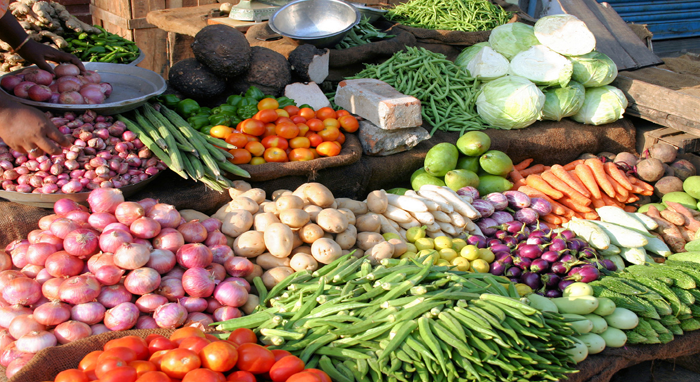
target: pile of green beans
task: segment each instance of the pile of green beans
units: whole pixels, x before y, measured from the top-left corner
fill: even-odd
[[[513,15],[488,0],[413,0],[399,5],[387,13],[385,17],[390,20],[412,27],[441,30],[449,30],[469,32],[491,30],[496,27],[507,23]]]
[[[336,45],[334,49],[346,49],[352,47],[368,44],[380,40],[393,38],[397,36],[391,35],[381,31],[372,25],[367,17],[363,17],[359,24],[351,29],[341,42]]]
[[[99,34],[90,34],[86,32],[79,33],[73,32],[66,32],[63,36],[69,45],[64,50],[77,56],[84,62],[93,62],[116,63],[127,64],[132,62],[139,57],[139,49],[134,42],[113,34],[98,26],[94,26],[103,32]]]
[[[405,51],[398,52],[385,62],[375,65],[367,65],[365,69],[352,78],[374,78],[385,82],[397,89],[401,93],[413,96],[420,100],[422,104],[422,117],[432,125],[431,136],[438,129],[446,131],[459,131],[461,136],[465,131],[476,130],[483,130],[491,127],[477,113],[475,107],[476,99],[479,93],[479,82],[475,79],[470,77],[466,71],[456,65],[442,54],[431,52],[423,48],[407,47]]]
[[[557,313],[542,312],[520,301],[514,285],[504,278],[493,275],[455,271],[449,267],[433,265],[437,251],[417,259],[385,259],[376,267],[366,257],[356,258],[349,254],[314,272],[302,271],[288,277],[268,292],[259,276],[253,280],[262,304],[251,315],[214,324],[218,330],[253,329],[270,348],[286,350],[301,358],[308,368],[321,367],[335,382],[394,381],[408,382],[457,381],[555,381],[565,378],[565,374],[576,372],[565,350],[572,347],[574,331],[564,317]]]

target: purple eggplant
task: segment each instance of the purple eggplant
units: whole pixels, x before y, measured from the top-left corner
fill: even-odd
[[[489,250],[490,248],[492,252],[510,252],[510,247],[507,246],[507,245],[500,243],[496,243],[498,244],[490,245],[489,246]]]
[[[563,292],[568,286],[574,283],[574,281],[573,280],[569,280],[563,279],[558,285],[558,289]]]
[[[503,194],[499,193],[491,193],[481,198],[491,203],[496,211],[501,211],[508,207],[508,200]]]
[[[522,274],[523,273],[522,269],[515,266],[512,266],[505,271],[505,275],[508,277],[519,278]]]
[[[559,261],[564,263],[571,264],[576,263],[578,260],[572,255],[568,253],[562,252],[562,256],[560,257]]]
[[[500,240],[502,240],[506,237],[508,236],[508,232],[503,230],[499,229],[493,236]]]
[[[551,244],[548,249],[552,251],[554,251],[559,252],[565,249],[567,249],[567,244],[565,240],[561,238],[557,237],[551,241]]]
[[[529,268],[532,263],[532,259],[527,258],[523,257],[522,257],[517,256],[513,257],[513,264],[518,267],[522,269],[524,271],[529,270]]]
[[[520,279],[519,278],[511,277],[510,280],[513,283],[520,283]]]
[[[534,237],[531,235],[526,241],[527,244],[542,245],[546,243],[546,240],[542,237]]]
[[[541,274],[550,270],[550,263],[547,261],[540,258],[538,258],[533,260],[531,265],[530,268],[531,272]]]
[[[489,272],[494,275],[498,276],[503,275],[506,270],[506,266],[507,267],[505,263],[499,260],[497,260],[490,264],[490,268]]]
[[[467,243],[470,245],[474,245],[478,247],[479,248],[486,248],[487,244],[486,238],[480,235],[470,235],[467,239]]]
[[[597,251],[596,253],[595,249],[588,247],[584,247],[578,252],[579,256],[583,255],[583,257],[588,258],[593,258],[597,256]]]
[[[494,254],[495,260],[500,260],[506,258],[510,258],[511,256],[512,255],[508,252],[501,251],[497,252],[493,252]]]
[[[515,240],[520,243],[521,242],[525,242],[527,239],[527,235],[523,233],[518,233],[514,235]]]
[[[506,191],[502,193],[508,199],[508,206],[513,209],[518,209],[525,208],[530,206],[531,202],[530,198],[524,193],[519,191]]]
[[[567,274],[569,270],[569,268],[562,262],[559,261],[557,262],[552,263],[550,267],[552,272],[558,275],[562,276]]]
[[[571,280],[578,282],[588,283],[596,280],[600,277],[600,273],[598,269],[594,266],[590,265],[583,265],[585,266],[575,267],[570,270],[566,279]]]
[[[541,258],[551,263],[553,263],[559,260],[560,256],[558,252],[552,251],[547,251],[543,253],[542,252]]]
[[[531,259],[535,259],[539,258],[542,254],[542,249],[537,245],[528,244],[524,244],[519,246],[516,252],[518,256]]]
[[[500,244],[504,244],[503,243],[501,240],[497,239],[493,238],[495,239],[487,239],[486,244],[486,246],[490,248],[491,247],[494,245]]]
[[[540,277],[547,288],[552,289],[557,287],[562,278],[558,275],[554,273],[547,273],[543,275]]]
[[[530,236],[531,232],[531,230],[528,225],[523,225],[522,229],[521,229],[520,233],[524,234],[526,237],[526,239]]]
[[[539,198],[535,197],[537,198],[531,198],[531,201],[530,208],[534,210],[541,216],[547,215],[547,214],[551,213],[552,209],[552,206],[549,201],[545,200],[546,199]]]
[[[524,225],[523,223],[519,221],[514,220],[512,221],[506,222],[502,224],[501,223],[501,228],[508,232],[512,234],[518,233],[522,231]]]
[[[608,259],[598,259],[599,263],[603,265],[608,271],[617,271],[618,268],[614,262]]]
[[[480,214],[482,218],[486,218],[491,216],[495,211],[494,205],[485,200],[479,199],[475,199],[471,204]]]
[[[503,240],[504,243],[511,248],[514,248],[518,243],[514,236],[506,236]]]
[[[499,223],[495,220],[494,219],[489,217],[490,218],[482,218],[478,220],[476,224],[481,230],[484,235],[490,236],[494,235],[497,231],[497,226],[501,223]]]
[[[457,190],[457,194],[461,196],[467,196],[472,198],[472,200],[477,200],[480,196],[478,191],[477,189],[473,187],[467,186],[468,187],[463,187]]]
[[[497,211],[492,214],[490,218],[496,221],[497,225],[502,224],[513,221],[514,219],[512,215],[508,212],[504,211]]]
[[[576,236],[574,232],[570,230],[567,229],[560,232],[559,231],[559,235],[563,237],[564,239],[569,240],[573,239]]]
[[[526,207],[516,211],[514,215],[515,219],[526,224],[532,224],[536,222],[539,218],[539,214],[534,209]]]
[[[571,249],[573,251],[578,251],[587,246],[587,243],[581,239],[575,238],[570,240],[569,240],[567,244],[567,248]]]
[[[562,297],[562,292],[559,290],[554,289],[550,289],[545,292],[544,296],[549,298],[553,298]]]
[[[529,286],[534,290],[538,290],[542,287],[542,283],[539,275],[535,273],[529,272],[524,272],[520,278],[521,282]]]
[[[509,254],[508,256],[505,256],[499,259],[500,260],[504,263],[509,265],[510,267],[513,263],[513,259],[512,255]]]

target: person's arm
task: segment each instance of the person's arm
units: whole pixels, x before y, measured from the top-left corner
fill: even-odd
[[[14,149],[21,152],[30,152],[37,157],[44,153],[55,155],[61,154],[61,146],[69,146],[70,142],[64,134],[60,133],[53,123],[38,109],[21,104],[13,100],[0,91],[0,136],[4,142]]]

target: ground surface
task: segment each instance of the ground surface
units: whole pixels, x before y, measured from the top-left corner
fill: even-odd
[[[620,371],[614,375],[610,382],[700,382],[700,374],[693,372],[681,367],[668,362],[660,361],[653,362],[649,361],[637,365]]]

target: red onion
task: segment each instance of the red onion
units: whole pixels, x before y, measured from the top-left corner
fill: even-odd
[[[81,192],[83,188],[83,186],[80,181],[75,180],[71,180],[64,184],[61,188],[61,192],[68,194]]]
[[[21,240],[15,240],[9,243],[5,248],[5,253],[9,255],[17,248],[22,245],[27,245],[31,244],[28,239],[23,239]]]
[[[133,202],[123,202],[118,205],[115,211],[115,216],[119,222],[128,226],[132,224],[136,220],[146,215],[143,207],[139,203]]]
[[[36,280],[36,276],[45,268],[42,266],[31,264],[29,264],[24,267],[23,267],[21,271],[24,275],[28,277]]]
[[[130,302],[133,296],[121,283],[116,285],[106,286],[102,287],[100,293],[97,297],[97,302],[98,302],[107,308],[112,308],[124,302]]]
[[[18,357],[11,362],[7,365],[5,374],[7,378],[11,378],[19,372],[23,368],[29,363],[34,356],[34,353],[23,352],[19,352]]]
[[[129,230],[129,227],[121,223],[115,222],[116,223],[111,223],[104,227],[103,232],[108,232],[114,230],[122,230],[130,233],[131,234]]]
[[[54,326],[66,321],[71,317],[71,309],[69,305],[58,301],[53,301],[42,305],[41,305],[35,309],[32,315],[37,323],[48,326]]]
[[[51,300],[55,300],[59,299],[60,293],[59,295],[60,285],[66,280],[62,278],[52,278],[42,283],[42,294],[47,298]]]
[[[252,273],[254,269],[254,265],[247,258],[241,257],[231,257],[223,264],[229,275],[235,277],[246,277]]]
[[[178,266],[175,266],[171,271],[162,276],[162,280],[173,279],[181,280],[184,273],[185,269],[182,268]]]
[[[132,302],[124,302],[106,311],[104,321],[105,326],[111,330],[115,331],[131,329],[135,325],[139,315],[139,310]]]
[[[124,198],[121,190],[109,188],[101,188],[92,191],[89,195],[87,200],[93,213],[100,213],[107,212],[113,214],[119,204],[124,202]]]
[[[32,354],[19,351],[16,347],[16,345],[14,341],[7,345],[0,355],[0,365],[7,367],[9,363],[18,358],[24,354]]]
[[[23,278],[16,278],[9,282],[2,291],[2,296],[5,301],[12,305],[31,305],[37,302],[41,297],[41,285],[35,280],[25,277]]]
[[[218,302],[215,298],[211,297],[206,299],[208,304],[206,311],[207,313],[212,314],[213,314],[215,310],[223,306],[222,304]]]
[[[15,338],[19,338],[28,333],[32,331],[41,331],[46,330],[46,326],[36,321],[33,314],[25,314],[17,316],[13,319],[8,327],[9,334]]]
[[[173,228],[163,228],[159,234],[153,239],[153,247],[157,249],[164,249],[173,252],[177,252],[177,250],[185,244],[184,238],[180,232]]]
[[[204,313],[196,312],[189,313],[183,326],[188,327],[200,327],[204,329],[208,328],[214,321],[211,315]]]
[[[183,288],[188,295],[192,297],[210,297],[216,285],[213,275],[203,268],[199,267],[192,267],[183,273],[182,284]]]
[[[201,243],[195,243],[193,244],[187,244],[178,249],[176,256],[178,264],[183,267],[186,268],[198,267],[203,268],[212,263],[213,255],[210,249]]]
[[[107,213],[92,213],[88,219],[88,224],[96,230],[102,232],[109,224],[118,222],[115,216],[111,214]],[[127,229],[124,229],[128,231],[128,227],[124,227]]]
[[[39,102],[44,102],[51,98],[52,94],[52,90],[48,86],[44,85],[34,85],[28,89],[28,96],[31,100]]]
[[[85,274],[83,275],[71,277],[65,280],[61,285],[59,289],[59,296],[60,300],[74,305],[85,303],[96,299],[101,291],[99,282],[91,274]]]
[[[44,243],[36,243],[29,246],[26,253],[26,257],[29,264],[43,267],[45,264],[47,258],[52,254],[56,252],[56,248],[52,244]]]
[[[47,303],[52,302],[44,296],[42,296],[36,303],[30,306],[30,308],[35,309],[40,306]]]
[[[39,281],[39,284],[43,285],[44,282],[54,277],[50,275],[46,269],[42,267],[41,271],[37,274],[35,278],[38,283]]]
[[[150,293],[140,296],[135,302],[135,304],[141,312],[146,313],[150,313],[154,312],[157,307],[166,304],[169,300],[164,296]]]
[[[160,224],[156,221],[150,218],[146,217],[141,217],[133,222],[130,226],[130,232],[136,237],[144,239],[150,239],[156,237],[160,233],[161,229]]]
[[[213,315],[214,319],[218,322],[241,317],[242,315],[241,311],[238,308],[229,306],[222,306],[214,311]]]
[[[53,75],[49,72],[41,69],[37,69],[27,73],[26,73],[24,78],[26,82],[27,81],[33,82],[42,85],[47,85],[51,84],[53,80]]]
[[[70,310],[70,318],[73,320],[82,322],[89,325],[93,325],[100,322],[104,319],[105,312],[106,310],[104,306],[98,302],[88,302],[86,303],[80,304],[73,306]]]
[[[64,239],[63,244],[65,251],[74,256],[81,258],[86,258],[98,252],[99,246],[99,236],[94,230],[81,228],[71,231]]]
[[[37,236],[35,243],[49,243],[55,246],[57,251],[60,251],[64,249],[63,239],[61,239],[55,236],[49,231],[45,231]]]
[[[80,210],[75,210],[77,211],[72,211],[66,214],[66,218],[70,219],[75,222],[82,225],[87,224],[90,215],[89,212],[84,211]]]
[[[14,318],[20,315],[27,315],[32,314],[32,309],[26,307],[18,306],[8,306],[0,308],[0,327],[7,328],[10,324]]]
[[[149,240],[136,237],[134,239],[134,243],[143,245],[147,247],[149,251],[153,251],[153,247],[150,241]]]
[[[222,281],[229,281],[237,284],[243,287],[246,291],[250,293],[251,287],[250,283],[246,280],[242,278],[238,277],[229,277]]]
[[[223,265],[228,259],[234,256],[233,250],[227,245],[217,245],[209,247],[213,255],[212,262]]]
[[[66,217],[59,217],[50,224],[49,230],[53,235],[61,239],[65,239],[68,234],[69,233],[79,228],[78,224],[72,220]],[[77,212],[83,212],[79,210],[75,210],[67,213],[66,216],[70,213]]]
[[[75,210],[80,210],[81,208],[79,204],[71,199],[64,198],[60,199],[54,203],[54,211],[57,215],[61,217],[65,216],[69,212]]]
[[[57,340],[54,335],[46,331],[32,331],[15,340],[15,345],[18,350],[30,353],[36,353],[39,351],[49,347],[56,346]]]
[[[177,301],[190,313],[195,312],[203,312],[207,309],[208,303],[205,298],[197,297],[183,297]]]
[[[17,270],[7,270],[0,272],[0,290],[1,290],[5,289],[8,284],[13,280],[17,278],[23,278],[27,277],[24,274]]]
[[[159,329],[159,327],[156,322],[154,318],[150,316],[144,315],[145,316],[140,316],[137,321],[135,327],[135,329]]]
[[[120,268],[115,265],[104,265],[98,269],[95,273],[95,278],[103,285],[114,285],[120,282],[125,270]]]
[[[83,77],[83,78],[86,83],[90,83],[99,84],[101,81],[101,77],[97,72],[88,70],[84,72]]]
[[[214,218],[209,218],[200,222],[205,228],[208,232],[212,232],[216,230],[220,230],[222,226],[222,222],[218,219]]]
[[[87,264],[88,268],[90,272],[95,273],[103,266],[108,265],[114,265],[113,259],[114,255],[111,253],[99,253],[89,258]]]
[[[233,282],[223,282],[216,286],[213,297],[223,305],[234,307],[239,307],[244,305],[248,298],[248,292],[241,286]]]
[[[100,249],[104,252],[115,253],[116,251],[122,244],[131,243],[133,242],[133,238],[130,233],[122,230],[112,230],[103,232],[99,237],[99,245]]]
[[[38,224],[40,229],[45,230],[49,230],[51,223],[59,217],[57,214],[52,214],[43,217],[40,219]]]
[[[159,327],[173,329],[183,325],[187,317],[187,311],[184,307],[177,303],[168,303],[157,308],[153,314],[153,317]]]
[[[176,258],[172,251],[161,249],[154,249],[150,254],[149,260],[146,265],[146,266],[155,270],[160,274],[164,274],[172,270],[176,263]]]
[[[204,268],[212,275],[214,279],[217,284],[221,281],[223,281],[227,276],[226,270],[225,269],[223,265],[216,263],[211,263],[208,267]]]
[[[181,298],[185,296],[185,292],[183,287],[181,281],[177,279],[169,279],[165,280],[161,280],[160,288],[157,293],[161,295],[166,297],[170,301],[176,301]]]
[[[180,225],[181,216],[175,207],[171,205],[162,203],[159,203],[151,207],[146,216],[153,219],[159,223],[162,228],[176,228]]]
[[[60,64],[55,67],[54,70],[56,77],[72,76],[76,76],[80,75],[80,70],[76,65],[72,64],[64,63],[65,64]]]
[[[144,267],[131,271],[124,280],[124,287],[133,294],[138,295],[142,295],[153,292],[159,287],[161,280],[160,274],[152,268]]]
[[[92,335],[92,331],[89,325],[82,322],[70,320],[56,326],[53,332],[59,344],[64,344],[72,342]]]
[[[95,335],[96,335],[112,331],[103,324],[96,324],[91,326],[92,334]]]
[[[105,100],[105,96],[101,89],[99,85],[95,84],[96,88],[89,85],[84,85],[80,90],[79,94],[82,95],[86,104],[102,104]]]
[[[22,268],[28,264],[27,253],[28,247],[29,249],[30,244],[22,244],[17,246],[12,250],[11,254],[11,258],[13,265],[17,268]]]
[[[0,330],[0,352],[4,351],[5,348],[10,344],[14,342],[14,338],[12,337],[7,329],[2,329],[4,330]]]
[[[146,246],[141,244],[132,243],[130,244],[123,244],[118,248],[114,254],[114,264],[122,268],[131,270],[140,268],[148,263],[150,256],[150,251]]]
[[[33,82],[27,81],[23,81],[16,85],[14,89],[13,88],[14,95],[20,98],[27,99],[29,98],[28,89],[35,85],[37,85]]]
[[[214,230],[214,231],[208,233],[207,239],[206,239],[204,243],[206,246],[211,247],[217,245],[226,245],[227,243],[227,239],[225,235],[218,230]]]
[[[12,261],[10,256],[6,254],[2,253],[0,253],[0,271],[8,270],[12,268]]]
[[[177,229],[183,236],[187,243],[200,243],[205,241],[207,237],[208,233],[206,229],[200,222],[196,219],[185,223],[178,226]]]
[[[14,75],[5,75],[0,82],[0,86],[8,92],[12,92],[17,84],[21,83],[23,81],[21,77]]]

